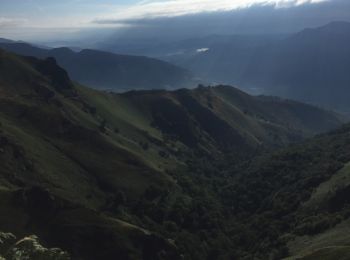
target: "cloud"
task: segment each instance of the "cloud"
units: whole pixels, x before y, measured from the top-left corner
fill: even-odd
[[[236,6],[241,6],[231,10],[232,6],[226,6],[217,3],[222,3],[221,0],[216,1],[217,8],[224,8],[224,11],[205,11],[194,13],[187,13],[184,15],[153,16],[153,18],[148,17],[145,12],[141,13],[136,12],[131,16],[131,11],[127,14],[121,15],[116,19],[105,20],[96,22],[114,24],[124,23],[131,26],[115,30],[112,38],[106,40],[106,45],[111,45],[122,40],[134,42],[137,39],[157,39],[157,41],[167,41],[171,42],[179,40],[205,37],[209,35],[261,34],[285,34],[294,33],[309,27],[316,27],[321,26],[333,21],[350,21],[350,15],[349,11],[350,5],[350,0],[330,0],[326,1],[286,0],[282,1],[264,0],[237,1],[233,0],[227,1],[228,4],[234,2]],[[200,0],[186,0],[189,4]],[[143,5],[148,5],[152,3],[144,1]],[[171,2],[178,2],[183,0],[171,0]],[[203,48],[208,46],[196,46],[196,48]],[[185,7],[191,12],[190,5]],[[208,3],[205,1],[199,1],[202,3]],[[161,3],[169,3],[169,1]]]
[[[17,27],[24,24],[27,21],[24,19],[8,18],[4,17],[0,17],[0,29],[7,28]]]
[[[195,51],[198,53],[202,53],[206,52],[210,50],[210,48],[200,48]]]
[[[113,14],[108,15],[105,17],[95,19],[93,22],[99,24],[111,24],[124,22],[137,19],[149,19],[165,17],[172,17],[195,14],[206,12],[230,11],[238,9],[248,8],[256,5],[263,6],[272,6],[275,8],[284,8],[304,5],[305,4],[312,4],[329,1],[331,0],[215,0],[217,1],[209,0],[169,0],[163,1],[157,0],[155,1],[145,1],[127,8],[123,8],[117,11]]]

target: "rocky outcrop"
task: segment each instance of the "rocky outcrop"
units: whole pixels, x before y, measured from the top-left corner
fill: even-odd
[[[34,235],[28,236],[16,242],[16,238],[13,234],[0,232],[0,260],[5,260],[3,259],[12,260],[59,260],[67,260],[71,259],[69,255],[65,252],[58,248],[46,248],[40,244],[38,237]]]

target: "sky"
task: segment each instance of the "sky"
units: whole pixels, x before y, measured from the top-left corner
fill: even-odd
[[[350,2],[350,0],[109,0],[107,1],[99,0],[0,0],[0,37],[8,37],[16,39],[21,39],[41,37],[48,38],[53,37],[64,32],[79,37],[79,35],[93,30],[95,33],[97,28],[102,35],[108,28],[123,29],[128,28],[141,27],[146,24],[151,25],[150,22],[179,19],[183,17],[196,16],[194,17],[212,15],[217,17],[220,14],[231,12],[238,14],[257,7],[263,8],[267,7],[274,10],[280,10],[281,14],[286,9],[293,9],[308,6],[315,6],[340,2]],[[335,14],[334,19],[339,18]],[[246,21],[251,18],[245,17]]]

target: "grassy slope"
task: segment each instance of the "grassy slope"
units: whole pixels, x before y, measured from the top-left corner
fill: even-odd
[[[100,105],[96,102],[98,113],[94,114],[86,111],[85,102],[80,96],[67,98],[56,92],[55,97],[48,101],[29,86],[18,77],[19,81],[13,84],[13,77],[6,72],[19,71],[22,76],[26,74],[34,84],[42,85],[49,91],[54,91],[47,80],[37,73],[24,62],[7,53],[9,68],[3,68],[5,77],[2,81],[1,88],[3,92],[2,99],[1,121],[4,135],[25,148],[27,154],[34,157],[30,159],[38,162],[38,172],[45,172],[43,178],[49,183],[53,182],[58,187],[70,187],[69,182],[55,183],[55,179],[61,182],[65,180],[61,174],[66,171],[68,178],[73,178],[70,182],[73,184],[88,178],[86,172],[100,175],[93,178],[106,177],[105,182],[117,183],[130,189],[134,192],[142,192],[144,185],[152,181],[152,175],[156,176],[153,180],[157,182],[156,178],[167,180],[162,174],[154,169],[150,163],[139,155],[141,149],[136,138],[141,134],[133,136],[131,130],[123,126],[121,130],[131,134],[127,137],[114,133],[113,124],[118,120],[112,120],[106,127],[106,133],[102,134],[98,132],[102,119],[112,119],[104,108],[109,102]],[[12,62],[17,62],[20,69],[12,69]],[[123,146],[117,143],[124,138],[127,145]],[[72,192],[77,192],[83,195],[78,191],[72,188]],[[60,103],[59,107],[52,101]],[[76,197],[75,193],[70,197]],[[134,125],[132,130],[136,131]],[[89,139],[88,143],[85,138]]]
[[[113,243],[121,242],[122,237],[127,237],[120,248],[108,253],[112,255],[127,249],[126,255],[138,259],[141,249],[135,248],[133,230],[137,231],[137,240],[153,240],[139,228],[122,224],[119,220],[97,214],[94,210],[101,211],[123,191],[129,200],[140,197],[151,185],[170,189],[176,185],[166,171],[184,164],[191,151],[200,150],[208,154],[220,152],[225,149],[241,150],[254,148],[262,144],[279,145],[300,139],[308,134],[317,132],[301,122],[299,130],[287,128],[289,120],[298,121],[298,115],[290,115],[287,120],[275,120],[279,117],[278,110],[274,117],[262,109],[257,100],[229,87],[209,89],[199,88],[195,90],[130,92],[123,94],[113,94],[100,92],[72,84],[63,71],[48,61],[28,60],[0,51],[0,158],[2,165],[0,170],[1,206],[7,214],[1,216],[1,229],[19,233],[38,233],[51,242],[73,251],[80,247],[89,248],[89,238],[97,227],[103,241],[110,235],[116,239]],[[13,203],[21,193],[33,185],[47,189],[54,198],[54,203],[44,191],[40,191],[47,199],[50,207],[58,208],[58,217],[37,214],[30,206],[30,202],[20,196],[21,203]],[[321,110],[316,110],[316,114],[330,118],[329,123],[319,130],[326,130],[342,123],[336,116]],[[67,243],[64,239],[66,234],[78,237],[75,245]],[[53,229],[58,238],[54,239],[46,231]],[[278,108],[291,109],[283,102],[279,102]],[[162,248],[170,246],[158,240],[157,245]],[[262,105],[269,107],[272,103],[267,101]]]
[[[305,236],[297,237],[288,243],[288,247],[289,245],[291,255],[295,255],[289,259],[303,259],[307,260],[316,259],[349,259],[350,255],[350,242],[349,227],[350,221],[348,220],[339,224],[333,228],[323,233],[313,236]]]
[[[152,108],[155,107],[153,114],[158,114],[170,121],[172,126],[178,126],[176,116],[182,113],[184,117],[188,117],[190,122],[194,120],[195,124],[191,129],[179,129],[183,131],[194,132],[198,136],[202,134],[196,130],[196,126],[198,126],[206,131],[203,138],[209,134],[209,140],[206,140],[207,144],[211,140],[218,141],[218,135],[224,134],[218,129],[213,129],[207,124],[216,125],[221,125],[221,129],[227,127],[231,129],[229,139],[234,134],[236,139],[242,139],[248,146],[257,146],[263,144],[267,146],[276,145],[283,145],[339,126],[345,120],[332,112],[327,112],[317,108],[299,103],[285,100],[261,98],[250,96],[234,88],[225,86],[219,86],[219,87],[207,88],[200,87],[193,90],[181,90],[170,92],[161,91],[137,92],[131,92],[119,95],[119,98],[127,98],[129,103],[132,102],[128,109],[132,111],[136,107],[144,113],[147,118],[152,118]],[[156,105],[162,104],[164,106],[157,107]],[[201,117],[205,114],[205,118]],[[304,113],[300,112],[302,109]]]
[[[13,55],[1,52],[0,94],[1,103],[0,118],[0,158],[2,163],[0,178],[1,195],[0,200],[2,211],[0,221],[2,229],[25,235],[32,232],[42,235],[45,240],[53,244],[68,247],[73,251],[80,247],[87,248],[91,247],[89,239],[93,233],[104,243],[112,236],[115,240],[109,242],[121,245],[117,247],[111,246],[105,256],[124,254],[126,258],[139,259],[143,249],[133,245],[135,241],[149,241],[151,244],[154,238],[137,227],[134,227],[87,209],[99,210],[106,205],[108,200],[121,190],[130,198],[141,195],[150,184],[162,186],[172,184],[170,178],[158,170],[138,154],[138,145],[130,146],[133,135],[124,136],[125,147],[117,142],[120,137],[110,127],[109,122],[102,134],[99,127],[103,118],[109,119],[102,106],[96,108],[102,113],[92,113],[81,95],[65,96],[53,87],[50,78],[37,72],[29,63]],[[26,196],[22,200],[20,195],[23,188],[32,185],[39,186],[48,190],[56,199],[40,207],[40,201],[44,195],[36,198],[39,209],[34,211]],[[93,254],[103,252],[92,248],[92,252],[82,250],[74,255],[85,254],[85,259],[100,257]],[[45,210],[51,207],[57,208],[56,216],[47,217]],[[77,237],[77,241],[67,245],[66,235]],[[161,250],[169,246],[159,238],[158,244]],[[122,126],[120,131],[128,131]],[[58,229],[51,233],[50,229]],[[67,231],[66,226],[71,227]]]
[[[300,145],[290,147],[255,163],[259,165],[252,170],[251,177],[245,175],[240,181],[250,182],[250,177],[253,186],[257,184],[261,190],[260,196],[264,198],[264,204],[258,211],[257,217],[274,213],[277,217],[273,215],[269,217],[269,229],[272,230],[278,226],[273,224],[275,220],[277,224],[282,218],[289,227],[283,229],[285,233],[279,239],[287,242],[290,259],[349,259],[350,250],[349,221],[349,198],[348,191],[350,186],[349,175],[349,159],[350,129],[348,125],[343,128],[325,135],[321,135]],[[246,186],[247,191],[252,189]]]
[[[324,182],[319,186],[317,188],[313,193],[311,197],[308,201],[303,204],[303,208],[307,210],[309,209],[323,207],[322,203],[326,201],[329,197],[333,196],[336,191],[350,185],[350,162],[346,164],[345,165],[345,166],[332,176],[328,181]]]
[[[301,259],[320,259],[321,256],[324,259],[350,259],[350,237],[349,233],[350,221],[346,220],[323,233],[312,236],[304,235],[306,236],[298,236],[289,242],[290,253]],[[320,184],[313,192],[309,200],[302,204],[302,210],[311,211],[327,207],[327,203],[331,197],[335,195],[337,191],[349,186],[350,184],[350,163],[347,163],[328,180]]]
[[[155,169],[162,171],[165,167],[170,168],[175,166],[171,161],[176,161],[174,157],[170,160],[159,156],[159,151],[163,148],[155,144],[155,142],[150,142],[150,139],[154,139],[161,143],[162,141],[162,133],[158,130],[152,127],[151,128],[152,115],[148,114],[148,110],[139,108],[127,99],[117,95],[109,94],[79,86],[79,92],[82,96],[89,104],[93,104],[97,109],[99,115],[108,122],[106,127],[110,128],[109,138],[118,145],[131,152],[143,159],[146,164]],[[140,142],[149,144],[149,148],[146,150],[140,146]],[[114,133],[116,129],[118,133]]]

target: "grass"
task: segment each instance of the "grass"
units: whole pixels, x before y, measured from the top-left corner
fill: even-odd
[[[313,193],[311,197],[303,206],[304,209],[310,209],[320,207],[322,203],[336,191],[343,187],[350,185],[350,162],[346,164],[345,165],[345,166],[335,174],[327,181],[321,184]]]
[[[339,259],[336,257],[338,254],[349,257],[350,255],[350,220],[346,220],[333,228],[326,231],[326,232],[313,236],[307,236],[295,237],[288,245],[290,252],[294,257],[289,259]],[[323,256],[328,258],[316,258],[321,256]],[[350,259],[348,258],[339,258],[342,259]]]
[[[35,172],[25,172],[17,177],[23,178],[30,183],[41,183],[51,190],[73,201],[78,201],[81,203],[96,207],[96,202],[86,200],[89,194],[95,194],[94,198],[99,197],[98,192],[85,170],[75,163],[65,154],[60,151],[47,140],[41,139],[41,133],[27,127],[19,127],[11,122],[5,121],[2,117],[3,126],[3,130],[10,139],[24,147],[25,147],[25,156],[35,165]],[[101,204],[102,202],[97,203]]]
[[[4,133],[10,140],[24,149],[26,160],[33,162],[35,168],[33,173],[15,173],[20,178],[24,178],[26,182],[43,185],[55,193],[72,201],[76,201],[93,208],[100,207],[104,202],[106,194],[100,190],[105,188],[103,183],[110,185],[115,190],[121,189],[126,191],[131,197],[141,193],[151,184],[163,184],[172,180],[162,172],[170,160],[161,157],[158,153],[161,147],[152,144],[146,152],[139,143],[148,141],[145,132],[161,141],[161,133],[150,126],[150,119],[135,107],[119,97],[77,86],[78,98],[66,98],[56,91],[55,97],[62,105],[58,107],[41,99],[40,95],[34,91],[34,84],[44,85],[53,92],[55,90],[29,63],[14,55],[1,51],[2,58],[1,69],[9,72],[0,75],[1,110],[0,119]],[[58,135],[64,121],[68,121],[77,136],[72,138],[63,134]],[[9,159],[6,168],[8,172],[18,172],[15,164]],[[97,112],[93,113],[84,110],[85,103],[96,108]],[[102,120],[106,120],[106,133],[101,133],[99,129]],[[25,111],[25,117],[18,116]],[[83,138],[80,142],[78,137]]]
[[[166,168],[175,167],[174,160],[165,159],[159,156],[159,151],[163,147],[151,143],[148,139],[146,135],[163,142],[162,133],[151,126],[152,118],[149,107],[145,106],[142,108],[138,106],[139,104],[122,96],[113,94],[106,93],[78,86],[79,92],[87,102],[95,107],[97,112],[96,113],[100,119],[104,119],[107,123],[107,127],[110,131],[108,137],[112,142],[129,152],[140,158],[144,158],[143,161],[150,167],[161,172]],[[140,146],[141,142],[149,144],[149,149],[145,150]],[[117,128],[118,132],[114,132]]]

